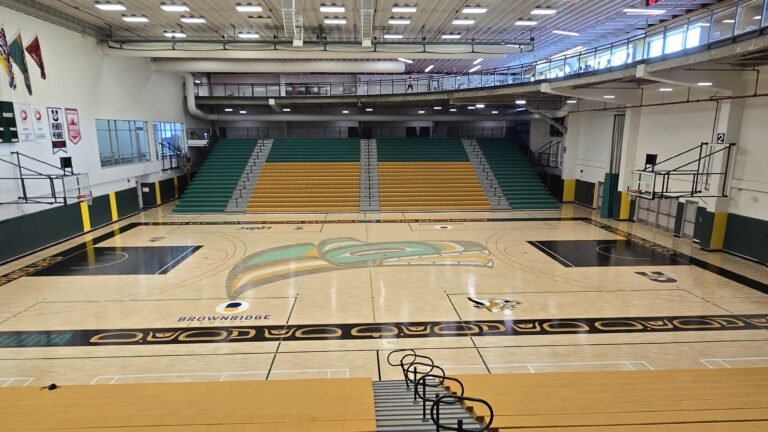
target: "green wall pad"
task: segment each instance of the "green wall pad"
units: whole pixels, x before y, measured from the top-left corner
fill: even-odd
[[[727,222],[723,249],[729,252],[750,258],[764,264],[768,264],[768,221],[730,213]]]
[[[83,230],[83,226],[79,202],[70,205],[54,207],[50,209],[32,213],[5,220],[0,222],[0,236],[3,240],[0,250],[0,263],[75,235],[80,234]]]
[[[575,202],[594,209],[594,201],[595,183],[590,182],[577,179],[575,187]]]

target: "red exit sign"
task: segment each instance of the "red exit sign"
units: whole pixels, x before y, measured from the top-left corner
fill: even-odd
[[[649,7],[657,4],[662,2],[664,0],[646,0],[646,6]]]

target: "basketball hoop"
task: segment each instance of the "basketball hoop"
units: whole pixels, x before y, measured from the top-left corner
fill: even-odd
[[[92,193],[88,193],[86,194],[78,194],[75,198],[79,201],[85,201],[89,204],[87,205],[92,205],[93,198]]]

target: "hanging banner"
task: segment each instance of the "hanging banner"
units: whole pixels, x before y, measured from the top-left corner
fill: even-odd
[[[44,144],[48,143],[50,140],[48,128],[48,121],[45,108],[41,106],[33,106],[30,108],[34,138],[37,143]]]
[[[2,129],[0,132],[0,143],[16,143],[19,141],[14,109],[14,103],[7,101],[0,101],[0,128]]]
[[[54,154],[60,151],[66,152],[66,139],[63,114],[61,108],[47,107],[49,125],[51,137],[51,142]]]
[[[65,108],[65,116],[67,124],[67,128],[69,140],[75,145],[79,143],[81,139],[81,136],[78,110],[71,108]]]
[[[27,104],[15,104],[16,121],[18,132],[19,142],[24,143],[31,143],[35,141],[32,125],[32,115],[30,111],[30,106]]]

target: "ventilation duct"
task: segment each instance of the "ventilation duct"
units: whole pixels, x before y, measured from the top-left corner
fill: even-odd
[[[284,30],[287,37],[293,39],[293,46],[298,47],[303,46],[303,19],[300,15],[296,15],[295,0],[283,0],[283,8],[282,10],[283,14]]]
[[[373,24],[374,20],[374,13],[375,9],[374,0],[361,0],[361,27],[362,47],[372,47]]]

